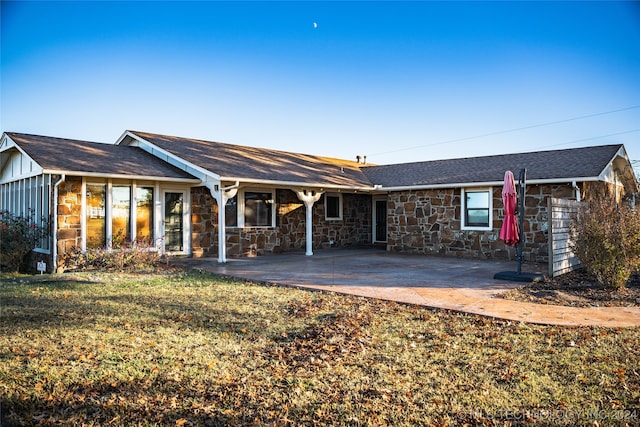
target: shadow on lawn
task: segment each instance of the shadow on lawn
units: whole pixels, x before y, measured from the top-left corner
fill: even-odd
[[[39,280],[30,279],[27,281],[8,283],[0,288],[3,309],[0,315],[3,325],[0,329],[9,333],[23,327],[32,330],[56,328],[91,328],[99,324],[105,324],[113,328],[130,327],[132,322],[140,322],[140,327],[168,326],[175,323],[180,328],[198,329],[211,333],[229,333],[253,331],[264,332],[265,313],[255,313],[250,310],[243,310],[225,305],[219,309],[220,300],[213,295],[204,295],[200,298],[194,298],[190,295],[155,294],[151,291],[139,292],[118,290],[118,294],[112,294],[109,289],[105,290],[104,282],[74,278]],[[86,286],[92,286],[91,290],[87,291]]]
[[[127,381],[90,381],[70,384],[65,391],[64,398],[32,398],[27,401],[17,398],[1,399],[0,425],[7,427],[30,425],[55,425],[68,424],[83,425],[88,422],[93,425],[130,425],[156,423],[160,425],[206,425],[213,426],[246,425],[254,421],[256,415],[262,412],[267,416],[267,412],[260,404],[245,397],[238,402],[239,391],[242,387],[239,381],[235,384],[229,383],[222,385],[204,381],[197,390],[187,384],[168,378],[162,374],[155,378]],[[184,405],[187,399],[192,401],[191,405]],[[245,415],[237,414],[237,409],[241,409]],[[189,420],[189,424],[180,422],[179,420]]]

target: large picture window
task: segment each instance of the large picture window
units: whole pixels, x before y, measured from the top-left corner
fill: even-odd
[[[469,229],[490,230],[492,221],[492,189],[473,189],[463,191],[463,229]]]
[[[154,211],[153,207],[154,195],[154,189],[151,187],[136,187],[136,240],[151,244],[154,239],[153,227],[154,221]]]
[[[131,240],[131,187],[127,186],[113,186],[112,191],[112,213],[111,218],[113,239],[117,239],[121,241],[127,242]]]
[[[86,189],[86,244],[87,248],[100,248],[106,246],[106,185],[102,184],[87,184]]]
[[[154,243],[154,208],[155,196],[153,187],[149,187],[124,184],[87,183],[85,192],[86,202],[85,216],[86,232],[86,249],[103,248],[111,244],[125,244],[135,240],[150,244]]]

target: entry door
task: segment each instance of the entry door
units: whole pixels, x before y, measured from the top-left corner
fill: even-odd
[[[373,235],[374,242],[387,242],[387,203],[386,199],[374,199],[374,237]]]
[[[166,191],[164,194],[164,210],[163,214],[164,234],[164,248],[165,252],[184,252],[184,192],[172,192]]]

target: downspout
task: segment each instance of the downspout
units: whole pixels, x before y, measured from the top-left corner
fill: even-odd
[[[581,201],[581,191],[579,187],[577,185],[576,181],[572,181],[572,186],[575,191],[575,193],[576,201],[579,202]]]
[[[53,272],[57,272],[58,266],[57,236],[58,222],[58,189],[59,185],[63,183],[66,179],[66,175],[62,174],[54,185],[53,198],[52,209],[53,207],[53,215],[52,238],[52,254]]]

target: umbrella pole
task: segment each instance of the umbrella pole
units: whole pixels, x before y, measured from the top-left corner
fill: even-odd
[[[508,271],[496,273],[494,279],[506,280],[524,282],[537,282],[545,279],[543,274],[526,272],[522,274],[522,263],[524,243],[524,220],[525,204],[526,182],[526,169],[521,169],[519,177],[520,189],[519,220],[519,241],[516,247],[517,271]]]
[[[521,169],[519,174],[520,192],[520,202],[519,221],[519,225],[520,237],[517,249],[517,274],[521,276],[522,266],[523,251],[524,241],[524,233],[523,229],[524,225],[525,195],[526,179],[526,169]]]

